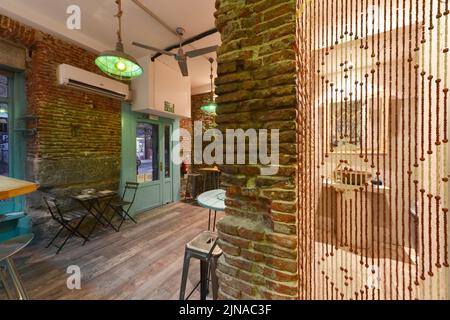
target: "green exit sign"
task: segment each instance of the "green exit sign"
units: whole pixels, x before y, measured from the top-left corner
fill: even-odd
[[[164,106],[164,111],[172,113],[175,113],[175,104],[171,103],[167,101],[165,101]]]

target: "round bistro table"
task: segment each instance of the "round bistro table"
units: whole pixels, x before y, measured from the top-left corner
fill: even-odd
[[[200,206],[209,210],[208,231],[211,231],[211,214],[214,210],[214,221],[213,225],[212,230],[215,231],[217,212],[225,212],[225,199],[226,191],[221,189],[216,189],[203,193],[198,197],[197,201]]]

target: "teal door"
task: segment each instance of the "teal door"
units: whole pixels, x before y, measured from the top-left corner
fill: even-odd
[[[122,105],[122,160],[121,171],[122,189],[127,181],[140,183],[135,202],[130,213],[134,214],[146,211],[159,206],[179,200],[180,180],[180,166],[172,161],[172,152],[179,142],[174,142],[174,130],[179,129],[179,121],[168,119],[155,117],[155,119],[149,120],[149,115],[133,112],[128,104]]]
[[[137,122],[136,129],[136,181],[140,183],[139,192],[137,197],[136,210],[141,211],[150,208],[163,205],[163,185],[164,179],[162,163],[163,157],[162,143],[163,136],[161,130],[161,125],[157,123],[147,122]]]
[[[171,158],[172,146],[171,138],[172,130],[172,125],[168,124],[164,121],[158,121],[138,120],[136,127],[136,180],[140,185],[135,208],[138,211],[142,211],[169,203],[173,202],[173,184],[172,173],[173,171]]]

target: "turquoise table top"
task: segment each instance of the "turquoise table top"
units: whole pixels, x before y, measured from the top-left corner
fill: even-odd
[[[226,191],[221,189],[216,189],[218,190],[214,190],[203,193],[199,195],[197,201],[199,205],[205,208],[210,209],[214,211],[225,211],[225,197]]]

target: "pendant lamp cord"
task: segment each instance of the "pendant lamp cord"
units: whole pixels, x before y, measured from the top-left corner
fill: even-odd
[[[119,28],[117,32],[118,40],[119,43],[122,43],[122,23],[121,19],[123,14],[122,7],[122,0],[116,0],[116,4],[118,5],[118,12],[115,16],[119,21],[119,25],[118,23]]]
[[[214,92],[213,77],[214,77],[213,74],[213,65],[214,59],[212,58],[209,59],[211,66],[211,72],[210,76],[211,84],[211,102],[214,102]]]

